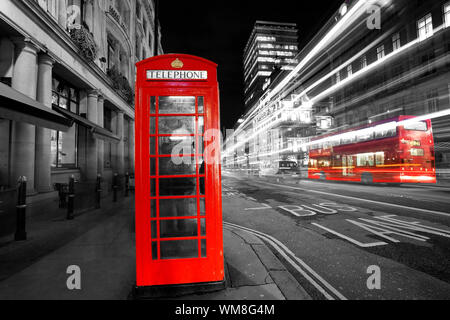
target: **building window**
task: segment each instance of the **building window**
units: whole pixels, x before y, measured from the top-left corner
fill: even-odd
[[[397,34],[394,34],[392,38],[393,48],[394,51],[399,49],[401,46],[400,34],[399,33],[395,33]]]
[[[111,42],[108,41],[108,64],[107,68],[110,70],[112,70],[114,68],[115,64],[115,50]]]
[[[77,145],[78,141],[77,137],[78,130],[78,126],[74,124],[67,132],[51,131],[51,148],[52,168],[77,168]],[[52,87],[52,104],[67,110],[78,115],[79,111],[79,94],[78,90],[57,79],[53,79]]]
[[[56,17],[57,16],[56,11],[57,13],[56,6],[56,1],[58,0],[38,0],[39,5],[46,11],[54,17]]]
[[[383,44],[382,46],[378,47],[377,50],[377,58],[378,60],[384,58],[385,54],[385,48]]]
[[[347,66],[347,71],[348,77],[352,76],[353,72],[353,69],[351,64]]]
[[[367,67],[367,57],[364,55],[361,60],[361,69],[363,69]]]
[[[449,2],[444,5],[444,19],[445,27],[450,27],[450,2]]]
[[[433,34],[432,16],[433,15],[429,14],[428,15],[419,20],[417,24],[418,28],[418,34],[419,40],[423,40],[428,38],[432,36]]]
[[[141,20],[141,6],[140,1],[137,1],[136,4],[136,16],[138,20]]]
[[[439,110],[439,96],[438,91],[437,89],[433,89],[426,94],[426,104],[427,112],[430,113],[438,112]]]
[[[336,83],[339,83],[341,80],[341,75],[339,70],[336,74]]]

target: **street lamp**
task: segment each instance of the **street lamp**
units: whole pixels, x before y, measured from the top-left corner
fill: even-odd
[[[345,3],[340,7],[339,11],[342,17],[343,16],[348,12],[348,7],[346,3]]]

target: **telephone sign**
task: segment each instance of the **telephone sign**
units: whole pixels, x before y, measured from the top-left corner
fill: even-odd
[[[137,287],[143,287],[218,282],[224,281],[220,150],[220,139],[212,134],[220,131],[218,82],[217,81],[217,65],[207,60],[194,56],[178,54],[171,54],[154,57],[137,63],[136,104],[136,173],[135,177],[136,201],[136,241]]]
[[[207,71],[186,71],[166,70],[147,70],[147,79],[152,80],[208,80],[208,75]]]

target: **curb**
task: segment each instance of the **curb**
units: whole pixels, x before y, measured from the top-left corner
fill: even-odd
[[[260,262],[265,268],[275,284],[284,296],[286,300],[312,300],[312,298],[303,287],[291,273],[281,260],[276,256],[265,242],[259,238],[245,231],[236,229],[226,226],[223,227],[244,241],[254,252],[260,261]]]

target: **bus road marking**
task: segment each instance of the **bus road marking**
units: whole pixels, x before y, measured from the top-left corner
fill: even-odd
[[[340,212],[355,212],[359,210],[355,208],[345,205],[334,203],[319,203],[321,204],[301,205],[292,205],[278,206],[277,208],[288,212],[296,217],[307,217],[314,216],[318,214],[331,215],[337,214]],[[270,205],[262,203],[263,207],[247,208],[243,210],[247,211],[273,209]],[[252,200],[254,198],[248,197],[245,198]]]
[[[340,211],[345,212],[354,212],[358,211],[356,208],[345,205],[341,205],[336,203],[321,203],[319,204],[303,205],[299,206],[295,205],[279,206],[278,208],[288,212],[297,217],[305,217],[314,216],[318,214],[331,215],[338,214]]]
[[[306,192],[315,193],[325,195],[342,198],[370,203],[385,206],[389,206],[397,208],[411,210],[428,213],[443,216],[450,217],[450,213],[443,212],[430,210],[406,206],[395,204],[382,202],[378,201],[355,197],[342,195],[331,193],[315,190],[313,190],[284,185],[279,185],[260,181],[260,183],[264,184],[278,187],[282,187],[290,189],[299,190]]]
[[[288,212],[297,217],[302,217],[315,216],[317,213],[313,211],[309,210],[305,210],[303,207],[294,205],[289,205],[291,206],[279,206],[279,208],[283,210]],[[297,213],[300,212],[302,213]]]
[[[387,215],[385,216],[374,217],[376,220],[361,218],[357,221],[348,219],[346,221],[375,235],[391,242],[392,243],[401,243],[401,241],[387,235],[396,235],[402,237],[411,239],[422,242],[427,242],[431,238],[417,233],[423,233],[441,236],[446,238],[450,238],[450,231],[423,225],[419,222],[409,222],[396,219],[397,216],[393,215]],[[369,243],[365,244],[331,229],[316,223],[311,224],[339,237],[351,243],[363,248],[367,248],[385,245],[389,243],[381,242]]]
[[[343,239],[360,247],[365,248],[369,248],[387,245],[389,244],[385,242],[363,243],[358,241],[347,236],[342,234],[323,226],[316,223],[311,224],[322,229]]]

